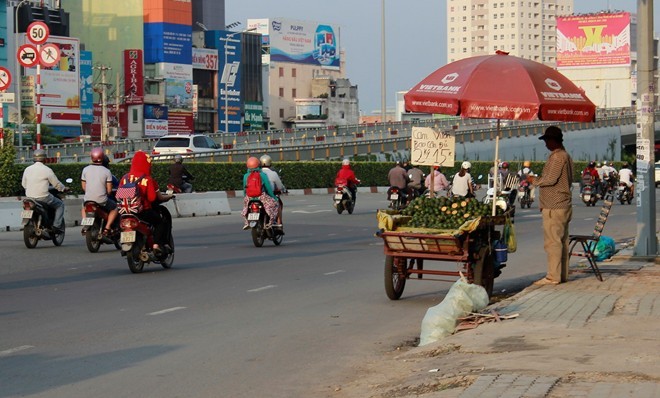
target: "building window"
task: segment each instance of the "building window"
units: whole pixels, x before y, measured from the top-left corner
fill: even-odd
[[[292,98],[297,98],[297,90],[296,88],[292,88]]]
[[[279,97],[284,97],[284,89],[285,88],[281,87],[279,89]]]
[[[296,76],[296,68],[292,68],[292,77],[295,78]]]
[[[283,119],[284,117],[284,110],[285,109],[281,108],[279,110],[279,117]]]
[[[283,67],[279,67],[279,77],[284,77],[284,69]]]

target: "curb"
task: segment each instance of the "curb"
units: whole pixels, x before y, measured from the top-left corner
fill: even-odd
[[[335,192],[335,188],[308,188],[304,189],[293,189],[287,191],[287,195],[292,196],[315,195],[323,195],[332,194]],[[358,193],[386,193],[389,187],[375,186],[368,187],[358,187]],[[225,192],[228,198],[241,198],[245,195],[242,190],[230,190],[226,191],[219,191],[221,192]]]

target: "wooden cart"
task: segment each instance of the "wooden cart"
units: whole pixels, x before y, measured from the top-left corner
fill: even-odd
[[[494,243],[501,237],[503,227],[510,215],[506,214],[501,216],[483,217],[474,231],[459,234],[441,233],[437,234],[390,231],[381,230],[375,234],[384,240],[385,266],[385,273],[384,278],[386,295],[394,301],[400,298],[405,287],[406,281],[416,274],[418,279],[435,280],[454,282],[461,272],[467,277],[470,282],[483,286],[491,297],[493,289],[494,278],[500,274],[501,263],[496,268]],[[456,270],[449,270],[425,269],[425,260],[433,260],[453,263],[457,265]],[[454,279],[443,278],[450,276]]]

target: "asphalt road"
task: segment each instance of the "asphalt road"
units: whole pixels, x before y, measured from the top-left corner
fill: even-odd
[[[174,220],[175,262],[171,271],[152,265],[142,274],[131,274],[124,260],[112,246],[104,245],[99,253],[88,253],[78,228],[69,228],[62,248],[41,240],[36,249],[26,250],[20,232],[0,233],[0,398],[20,396],[41,397],[291,397],[330,396],[346,380],[356,378],[359,365],[405,345],[415,344],[425,310],[441,301],[451,283],[409,280],[401,300],[391,302],[384,293],[382,242],[373,236],[377,226],[375,209],[386,207],[385,194],[360,194],[354,215],[337,215],[331,205],[331,195],[285,196],[285,237],[281,247],[267,241],[262,248],[254,248],[248,231],[242,231],[239,212],[226,216]],[[495,283],[495,293],[516,291],[542,276],[545,270],[540,213],[535,202],[531,210],[517,210],[518,253],[509,255],[509,263]],[[635,207],[615,204],[605,230],[607,235],[619,239],[635,237]],[[588,208],[576,200],[572,233],[591,233],[599,208]],[[457,269],[457,264],[433,262],[438,268]],[[241,199],[231,199],[232,210],[240,210]]]

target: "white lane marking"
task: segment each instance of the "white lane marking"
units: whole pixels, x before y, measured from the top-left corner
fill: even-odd
[[[269,285],[265,286],[249,290],[246,291],[248,292],[257,292],[266,290],[271,289],[277,287],[277,285]]]
[[[296,213],[311,214],[326,212],[331,212],[334,210],[316,210],[312,211],[300,210],[294,210],[290,212],[292,213]]]
[[[595,219],[593,218],[586,218],[583,220],[587,221],[591,221]]]
[[[0,352],[0,357],[8,356],[17,352],[18,352],[32,348],[34,348],[34,346],[28,345],[22,345],[24,346],[15,347],[7,350],[1,351]]]
[[[324,273],[324,275],[329,276],[329,275],[333,275],[346,272],[347,271],[342,270],[338,270],[336,271]]]
[[[146,315],[159,315],[175,311],[185,309],[188,307],[171,307],[173,308],[166,309],[159,311],[153,312]]]

